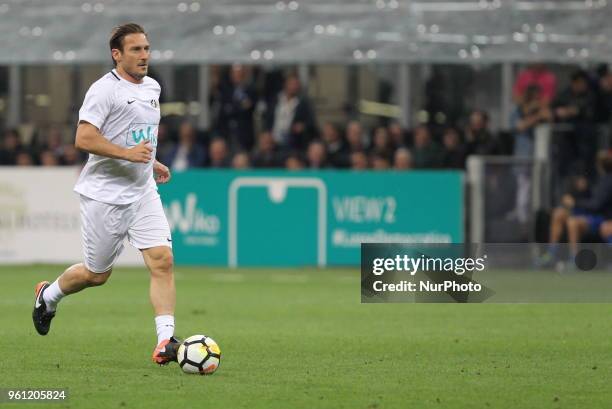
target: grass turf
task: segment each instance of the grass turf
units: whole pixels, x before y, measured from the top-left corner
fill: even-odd
[[[216,408],[548,408],[609,407],[612,397],[609,380],[612,376],[610,304],[526,304],[522,305],[468,304],[360,304],[359,275],[356,270],[236,270],[177,267],[176,276],[178,296],[177,333],[183,337],[203,332],[219,342],[223,355],[220,370],[210,377],[183,375],[176,364],[159,368],[149,360],[155,341],[152,313],[148,300],[148,276],[144,269],[118,268],[105,286],[87,290],[63,300],[48,337],[37,336],[30,321],[34,283],[57,276],[59,266],[0,267],[1,343],[4,354],[0,362],[0,387],[27,388],[69,388],[69,400],[51,407],[88,408],[199,407]],[[38,404],[2,404],[5,408],[44,407]]]

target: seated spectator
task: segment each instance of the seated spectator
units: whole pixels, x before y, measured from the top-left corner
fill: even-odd
[[[405,133],[403,129],[399,123],[394,121],[388,127],[388,132],[394,149],[398,149],[398,148],[406,146],[406,138]]]
[[[29,152],[23,151],[19,151],[16,155],[15,161],[15,165],[20,166],[30,166],[34,165],[34,161],[32,157]]]
[[[304,169],[304,162],[299,154],[295,153],[290,153],[287,157],[285,161],[285,168],[288,170],[300,170]]]
[[[422,125],[414,129],[414,144],[413,155],[415,168],[435,168],[440,166],[441,162],[441,152],[437,144],[431,139],[431,135],[429,130],[426,126]]]
[[[257,144],[254,152],[252,156],[252,163],[255,168],[271,168],[278,167],[281,162],[281,156],[278,150],[272,134],[268,131],[265,131],[259,134]]]
[[[62,150],[62,155],[59,162],[63,165],[70,166],[81,164],[83,161],[81,153],[75,148],[73,144],[65,144]]]
[[[499,148],[498,143],[492,132],[488,129],[489,125],[489,118],[487,112],[476,110],[471,113],[469,117],[469,121],[464,133],[466,146],[466,155],[494,155],[499,153]]]
[[[42,152],[41,152],[39,156],[40,160],[40,165],[43,166],[57,166],[59,165],[59,161],[56,155],[50,150],[46,150]]]
[[[372,144],[370,151],[373,154],[381,156],[390,161],[393,155],[394,150],[386,127],[378,126],[380,127],[376,127],[373,133]]]
[[[355,151],[350,154],[351,169],[356,170],[364,170],[368,169],[368,159],[366,154],[362,151]]]
[[[177,145],[170,150],[168,156],[161,161],[163,163],[173,170],[180,171],[195,167],[202,167],[205,163],[205,150],[196,142],[196,133],[194,127],[188,122],[184,122],[180,125],[178,136],[179,140]]]
[[[305,95],[301,94],[301,85],[297,75],[289,75],[285,81],[284,89],[272,103],[266,108],[265,117],[265,122],[266,130],[271,131],[274,138],[279,147],[284,150],[299,149],[305,149],[310,140],[317,135],[315,114],[309,100]]]
[[[209,159],[210,157],[209,167],[214,168],[226,168],[230,167],[230,161],[228,149],[226,141],[222,138],[217,137],[212,140],[209,146]]]
[[[165,164],[167,164],[163,161],[170,157],[172,153],[175,149],[176,145],[171,139],[170,135],[169,126],[165,122],[161,122],[158,127],[157,142],[156,156],[159,161]]]
[[[566,207],[561,204],[553,209],[550,221],[548,245],[547,251],[536,261],[536,265],[540,267],[552,267],[558,261],[559,245],[564,234],[567,230],[567,222],[572,213],[571,209]],[[569,186],[565,194],[571,196],[574,201],[583,200],[587,199],[591,196],[591,192],[588,179],[578,173],[569,179]],[[578,214],[580,212],[574,209],[574,213]]]
[[[409,170],[414,168],[412,154],[409,149],[404,147],[400,147],[395,151],[394,158],[394,170]]]
[[[335,125],[330,122],[326,122],[322,128],[322,139],[326,146],[327,156],[330,164],[335,167],[348,167],[348,160],[347,155],[348,151],[345,143],[341,136],[339,129]]]
[[[235,169],[249,169],[250,167],[250,161],[248,153],[242,151],[235,154],[232,160],[232,168]]]
[[[313,169],[321,169],[327,167],[327,161],[325,145],[322,141],[316,140],[310,143],[307,149],[306,155],[308,168]]]
[[[371,156],[372,169],[377,170],[388,170],[390,167],[390,163],[387,157],[378,153],[376,153]]]
[[[347,124],[346,131],[346,138],[348,145],[348,149],[349,153],[365,151],[367,147],[367,142],[361,125],[357,120],[352,120]]]
[[[598,159],[598,166],[601,176],[593,188],[593,193],[591,197],[587,199],[575,199],[570,195],[563,196],[562,203],[565,207],[572,210],[572,214],[568,219],[567,223],[568,233],[568,240],[570,247],[570,255],[571,259],[569,264],[572,265],[578,250],[578,244],[587,232],[598,234],[604,221],[612,219],[612,153],[606,152],[602,152]]]
[[[465,165],[465,148],[461,141],[459,133],[456,128],[450,127],[445,129],[443,136],[443,148],[441,164],[443,168],[458,169],[464,169]]]
[[[609,219],[602,223],[600,229],[600,234],[603,239],[609,244],[612,244],[612,219]]]
[[[18,153],[23,149],[18,131],[14,129],[4,131],[0,146],[0,165],[15,165],[17,162],[17,157]]]

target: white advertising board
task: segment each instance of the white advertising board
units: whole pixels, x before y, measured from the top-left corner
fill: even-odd
[[[0,167],[0,264],[49,263],[77,263],[83,260],[81,238],[78,194],[72,191],[80,170],[76,167]],[[126,241],[125,249],[118,261],[118,265],[144,265],[139,251],[130,246]]]

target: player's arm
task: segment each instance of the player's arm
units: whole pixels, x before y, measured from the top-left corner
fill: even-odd
[[[127,160],[131,162],[148,163],[151,159],[152,148],[148,142],[144,141],[133,147],[128,149],[114,144],[105,138],[100,132],[97,127],[86,121],[80,121],[76,132],[75,147],[80,150],[93,154],[111,158]]]

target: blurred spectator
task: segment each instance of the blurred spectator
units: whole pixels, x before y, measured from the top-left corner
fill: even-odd
[[[389,162],[393,155],[393,148],[387,128],[382,126],[379,126],[374,129],[372,141],[371,152],[372,154],[381,156]]]
[[[514,134],[514,156],[532,157],[534,152],[534,138],[535,128],[540,124],[548,121],[552,118],[550,110],[547,105],[545,100],[542,98],[541,91],[538,86],[534,85],[528,87],[518,105],[511,116],[511,128]]]
[[[355,151],[350,154],[351,169],[356,170],[363,170],[368,169],[368,159],[366,155],[363,151]]]
[[[443,147],[441,163],[442,167],[456,169],[463,169],[465,165],[465,161],[466,155],[464,146],[461,142],[460,136],[458,130],[452,127],[450,127],[445,129],[443,136]]]
[[[570,263],[572,265],[578,250],[578,245],[586,233],[599,234],[601,226],[606,220],[612,219],[612,152],[601,151],[597,161],[600,178],[594,186],[591,197],[587,199],[576,199],[569,195],[565,195],[562,199],[562,204],[569,209],[572,209],[572,214],[567,221],[568,235],[568,242],[570,246],[571,258]]]
[[[537,63],[529,66],[518,74],[518,76],[513,88],[513,93],[514,99],[517,103],[522,100],[526,91],[529,86],[537,86],[541,91],[542,100],[547,104],[553,100],[555,96],[557,84],[557,80],[555,74],[551,71],[542,63]]]
[[[555,140],[560,167],[557,172],[564,177],[577,160],[584,166],[590,177],[595,177],[595,158],[597,147],[597,140],[593,123],[595,110],[595,98],[590,88],[588,74],[581,69],[572,74],[570,86],[562,92],[553,104],[554,119],[565,126],[557,129]]]
[[[346,129],[346,138],[348,145],[348,152],[360,152],[365,150],[367,145],[364,134],[363,129],[360,123],[356,119],[348,122]]]
[[[604,221],[601,225],[600,230],[600,235],[603,239],[604,241],[608,243],[609,247],[612,245],[612,219]]]
[[[437,144],[431,139],[431,135],[429,130],[425,125],[421,125],[414,129],[414,145],[413,152],[414,166],[417,168],[435,168],[440,166],[441,162],[441,152]]]
[[[548,242],[549,244],[545,253],[536,260],[536,267],[551,267],[557,262],[559,255],[559,244],[567,228],[567,221],[572,214],[572,210],[560,204],[553,209],[550,221]],[[569,186],[564,196],[568,195],[572,197],[574,201],[581,201],[590,197],[591,193],[589,183],[585,177],[578,174],[569,178]],[[573,213],[580,213],[575,211]]]
[[[308,167],[311,169],[321,169],[327,167],[327,161],[325,145],[322,141],[314,140],[308,146],[306,155]]]
[[[45,142],[42,147],[43,150],[47,150],[52,152],[56,155],[60,156],[62,154],[62,150],[64,138],[61,129],[55,126],[51,126],[48,131]]]
[[[330,164],[335,167],[346,167],[348,163],[347,155],[348,151],[346,145],[341,136],[339,129],[332,122],[326,122],[322,128],[322,138],[326,146],[327,156]]]
[[[541,123],[549,121],[552,117],[551,113],[546,101],[542,98],[540,88],[536,85],[530,85],[523,95],[519,104],[511,115],[511,128],[513,132],[514,140],[513,146],[514,156],[531,158],[534,154],[534,150],[535,128]],[[514,169],[514,174],[516,178],[516,196],[515,207],[508,217],[511,220],[515,220],[521,223],[526,223],[529,219],[531,212],[532,173],[530,167],[523,164],[518,164]]]
[[[59,161],[56,155],[50,150],[46,150],[40,153],[40,165],[45,166],[57,166],[59,165]]]
[[[242,65],[234,64],[230,69],[229,78],[229,82],[221,84],[217,95],[218,99],[217,115],[215,119],[213,128],[215,133],[223,136],[229,140],[233,148],[237,149],[252,150],[254,143],[254,133],[253,114],[257,98],[256,92],[253,86],[247,82],[245,69]]]
[[[390,168],[390,164],[389,159],[385,156],[378,153],[374,153],[371,158],[372,168],[372,169],[377,170],[387,170]]]
[[[395,151],[394,158],[394,169],[399,170],[408,170],[414,168],[413,162],[413,158],[411,153],[408,149],[404,147],[400,147]]]
[[[563,91],[554,102],[554,110],[555,118],[560,122],[575,123],[592,121],[594,117],[594,111],[595,101],[589,85],[589,76],[584,70],[578,70],[571,75],[571,79],[570,86]]]
[[[265,131],[259,134],[257,145],[252,157],[252,163],[255,168],[269,168],[278,167],[281,162],[281,158],[272,135],[269,131]]]
[[[179,128],[178,139],[178,144],[169,151],[168,156],[161,161],[174,171],[181,171],[190,168],[203,166],[205,162],[205,153],[203,148],[196,142],[196,133],[194,127],[188,122],[182,122]]]
[[[598,84],[596,98],[596,104],[595,121],[599,123],[609,123],[612,116],[612,72],[606,67],[602,74],[598,80]]]
[[[485,111],[475,110],[470,115],[468,125],[465,130],[466,154],[470,155],[474,154],[479,155],[494,155],[499,153],[498,143],[492,132],[488,129],[489,125],[489,119],[488,115]]]
[[[17,161],[17,154],[22,148],[19,134],[17,130],[12,129],[4,132],[1,143],[0,148],[0,165],[15,165]]]
[[[161,122],[158,127],[157,142],[156,156],[159,161],[165,164],[167,164],[163,162],[172,155],[170,154],[175,150],[176,144],[172,141],[170,137],[169,128],[167,124],[163,122]]]
[[[30,166],[34,165],[34,162],[32,157],[29,153],[24,151],[21,151],[16,154],[15,164],[18,166]]]
[[[66,144],[63,148],[63,154],[61,158],[61,163],[64,165],[71,166],[80,164],[84,160],[82,160],[80,152],[75,148],[73,144]]]
[[[232,160],[232,168],[235,169],[249,169],[250,167],[250,161],[248,153],[242,151],[235,154]]]
[[[209,156],[210,160],[209,165],[212,168],[226,168],[230,167],[230,161],[228,149],[226,141],[222,138],[217,137],[212,140],[209,146]]]
[[[388,127],[389,137],[390,135],[391,142],[394,148],[395,149],[406,146],[406,140],[405,133],[399,122],[392,122]]]
[[[284,149],[305,149],[310,139],[316,136],[316,122],[315,115],[308,98],[300,93],[301,86],[298,77],[294,75],[289,75],[285,81],[284,89],[266,110],[265,117],[266,130],[271,131],[278,145]]]
[[[285,168],[289,170],[300,170],[304,169],[304,163],[301,157],[296,153],[292,153],[287,156],[287,157],[285,161]]]

